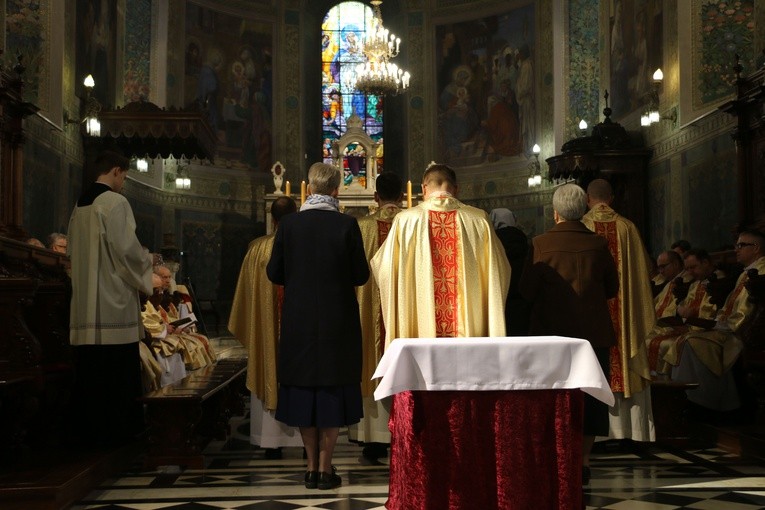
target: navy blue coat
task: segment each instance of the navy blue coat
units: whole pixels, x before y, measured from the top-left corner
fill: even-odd
[[[308,210],[283,217],[278,227],[271,257],[267,266],[267,275],[272,282],[284,286],[277,377],[278,383],[293,386],[333,386],[359,383],[361,378],[362,342],[359,309],[354,287],[362,285],[369,279],[369,269],[363,247],[361,233],[355,218],[338,212],[323,210]]]

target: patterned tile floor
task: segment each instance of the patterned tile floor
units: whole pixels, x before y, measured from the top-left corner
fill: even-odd
[[[233,437],[226,443],[212,443],[205,452],[209,462],[204,470],[184,470],[168,467],[153,471],[142,471],[139,464],[132,470],[107,481],[70,508],[74,510],[94,509],[114,510],[382,510],[387,497],[388,483],[388,458],[374,465],[361,456],[361,447],[348,442],[342,431],[333,461],[342,479],[342,487],[328,491],[308,490],[303,487],[304,462],[301,448],[285,448],[281,460],[266,460],[263,450],[249,445],[249,422],[240,417],[232,419]],[[608,441],[596,444],[592,460],[592,482],[583,490],[586,509],[639,510],[668,510],[682,508],[705,510],[744,510],[765,509],[765,463],[732,455],[722,450],[697,448],[685,450],[654,445],[640,449],[633,444]],[[231,339],[214,339],[219,357],[242,354],[241,346]]]
[[[93,509],[114,510],[383,510],[387,493],[388,473],[387,458],[374,465],[361,457],[361,449],[341,435],[334,461],[343,480],[341,488],[329,491],[306,490],[302,483],[304,468],[301,448],[285,449],[281,460],[266,460],[263,450],[250,446],[247,441],[248,423],[239,418],[234,437],[226,444],[212,443],[207,451],[209,462],[204,470],[182,470],[168,466],[155,471],[141,471],[139,467],[108,481],[73,506],[73,510]],[[593,479],[584,492],[587,509],[640,510],[667,510],[679,508],[706,510],[749,510],[765,508],[765,466],[755,460],[746,460],[718,449],[699,449],[683,450],[667,447],[633,448],[628,444],[608,442],[597,444],[592,465]]]

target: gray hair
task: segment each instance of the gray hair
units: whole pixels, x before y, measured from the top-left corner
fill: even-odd
[[[60,239],[68,240],[66,235],[62,233],[55,232],[48,235],[46,240],[47,244],[47,248],[52,249],[56,242]]]
[[[558,188],[554,193],[552,201],[553,208],[564,221],[576,221],[581,219],[587,210],[587,196],[584,190],[579,186],[570,182]]]
[[[319,162],[314,164],[309,168],[308,175],[309,184],[311,187],[311,193],[322,195],[329,195],[335,190],[339,188],[340,182],[340,172],[338,168],[328,164]]]

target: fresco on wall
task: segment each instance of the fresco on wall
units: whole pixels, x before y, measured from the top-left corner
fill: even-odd
[[[150,57],[152,14],[152,0],[132,0],[127,3],[125,21],[125,67],[123,83],[123,99],[125,103],[143,99],[148,101],[150,93]]]
[[[102,105],[114,105],[116,86],[117,13],[116,2],[109,0],[77,0],[76,7],[76,44],[75,67],[75,81],[78,95],[83,96],[85,91],[82,82],[89,73],[94,77],[95,85],[92,94]]]
[[[210,122],[218,137],[218,157],[233,165],[269,172],[272,165],[272,25],[227,14],[188,2],[186,6],[184,99],[186,104],[200,103],[206,105]]]
[[[733,96],[736,76],[733,69],[735,55],[739,55],[745,74],[751,73],[756,67],[756,53],[754,48],[756,23],[755,18],[754,0],[719,1],[699,0],[682,0],[678,3],[680,66],[681,87],[689,92],[680,96],[680,118],[683,123],[693,121]]]
[[[611,107],[613,111],[612,117],[616,120],[641,108],[649,103],[653,84],[652,77],[655,70],[663,67],[663,0],[613,0],[611,4],[610,21],[610,39],[609,43],[610,53],[610,89]]]
[[[46,30],[49,13],[47,6],[39,2],[33,3],[22,0],[8,0],[6,4],[6,46],[4,58],[11,66],[16,60],[16,55],[20,53],[23,57],[22,63],[26,67],[25,76],[26,85],[25,92],[25,100],[42,107],[39,101],[46,96],[40,93],[40,87],[47,83],[48,51],[48,34]]]
[[[536,42],[534,5],[530,4],[502,14],[460,23],[436,26],[436,50],[438,113],[438,160],[457,166],[467,166],[514,156],[529,155],[538,135],[537,126],[535,55]]]

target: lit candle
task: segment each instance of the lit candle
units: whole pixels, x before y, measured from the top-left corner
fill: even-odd
[[[305,202],[306,196],[306,182],[303,180],[301,183],[301,205]]]
[[[285,189],[285,193],[288,197],[291,193],[291,188],[290,181],[288,180],[286,182]]]
[[[410,179],[407,184],[407,207],[410,208],[412,207],[412,184]]]

